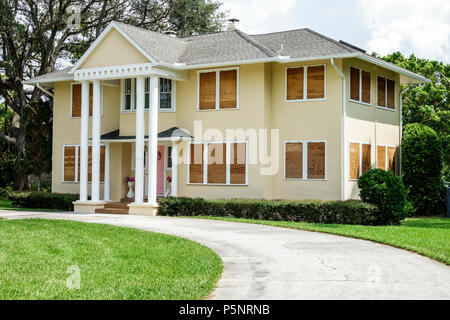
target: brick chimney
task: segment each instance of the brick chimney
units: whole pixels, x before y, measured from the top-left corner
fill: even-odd
[[[227,31],[230,31],[239,29],[239,24],[240,20],[235,18],[231,18],[227,20],[229,21],[228,22]]]

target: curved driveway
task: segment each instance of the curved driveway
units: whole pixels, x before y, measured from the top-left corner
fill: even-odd
[[[450,299],[450,267],[410,252],[366,241],[325,234],[266,226],[221,221],[160,217],[125,216],[99,214],[40,213],[0,211],[0,217],[12,219],[28,218],[63,219],[130,227],[184,237],[208,246],[220,256],[224,263],[224,272],[213,295],[214,299]]]

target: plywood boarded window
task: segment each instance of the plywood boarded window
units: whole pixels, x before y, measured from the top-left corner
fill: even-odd
[[[363,71],[361,73],[361,86],[362,86],[361,90],[362,94],[361,101],[365,103],[369,103],[370,105],[371,97],[371,75],[369,72]]]
[[[350,97],[351,99],[356,101],[360,101],[360,70],[356,68],[352,67],[350,69],[350,83],[351,81],[350,88]]]
[[[370,170],[371,166],[371,145],[369,144],[362,144],[361,152],[362,156],[361,174],[365,174],[366,172]]]
[[[303,142],[290,142],[286,143],[285,160],[285,177],[288,179],[303,179]]]
[[[386,147],[384,146],[377,146],[377,166],[379,169],[386,170]]]
[[[396,158],[396,153],[397,147],[381,146],[381,145],[377,147],[378,157],[378,168],[391,171],[395,174]]]
[[[394,147],[387,147],[387,169],[395,173],[395,158],[396,148]]]
[[[189,182],[192,183],[202,183],[204,182],[203,175],[204,175],[203,168],[204,168],[203,161],[204,145],[202,144],[191,144],[190,147],[190,155],[189,178]]]
[[[309,142],[307,146],[308,155],[307,156],[308,161],[307,162],[307,171],[308,169],[307,175],[308,179],[325,179],[325,142]]]
[[[207,178],[207,182],[213,184],[226,184],[226,144],[222,143],[209,143],[208,146],[208,157]]]
[[[378,77],[377,80],[377,98],[378,96],[377,102],[378,106],[385,107],[386,107],[386,78],[380,77]]]
[[[76,172],[76,147],[74,146],[64,146],[64,157],[63,161],[64,174],[63,181],[68,182],[75,182]]]
[[[300,100],[304,99],[304,67],[297,67],[295,68],[288,68],[286,72],[287,72],[286,77],[286,90],[287,100]]]
[[[246,161],[247,163],[246,154],[246,143],[230,143],[230,184],[246,184]]]
[[[81,84],[73,84],[72,86],[72,90],[71,113],[72,111],[71,116],[74,117],[81,117],[82,92],[82,88]],[[89,89],[89,115],[92,116],[93,104],[93,86],[94,85],[90,84]]]
[[[200,79],[199,80],[199,109],[202,110],[216,109],[216,72],[214,71],[212,72],[203,72],[199,74]]]
[[[358,179],[360,175],[360,144],[358,143],[351,143],[350,146],[350,179]]]
[[[386,92],[387,98],[386,96],[387,107],[390,109],[395,109],[395,81],[388,79],[387,80],[386,88],[387,94]]]
[[[222,109],[237,108],[237,70],[228,70],[226,71],[221,71],[220,74],[220,108]]]
[[[307,68],[307,99],[321,99],[325,98],[325,65],[319,66],[311,66]]]

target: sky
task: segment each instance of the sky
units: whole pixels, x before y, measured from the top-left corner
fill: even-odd
[[[450,0],[221,0],[224,9],[228,11],[230,16],[240,20],[240,30],[252,34],[264,33],[295,29],[307,27],[337,40],[343,40],[371,52],[385,55],[395,51],[399,51],[408,56],[413,52],[417,57],[440,60],[450,64]]]

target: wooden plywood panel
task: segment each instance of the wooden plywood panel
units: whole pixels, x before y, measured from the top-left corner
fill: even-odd
[[[351,143],[350,146],[350,179],[357,179],[359,178],[360,168],[360,144],[358,143]]]
[[[387,79],[387,107],[391,109],[395,109],[395,82],[392,80]]]
[[[387,169],[395,173],[395,158],[396,148],[394,147],[388,147],[387,150],[387,155],[388,165]]]
[[[80,117],[81,115],[81,84],[73,84],[72,87],[72,117]]]
[[[220,71],[220,108],[224,109],[231,108],[237,108],[237,70],[229,70],[227,71]]]
[[[70,147],[66,146],[68,147],[64,147],[64,181],[69,181],[67,182],[75,181],[75,170],[76,166],[75,161],[75,152],[76,154],[75,148],[77,147]]]
[[[369,72],[362,71],[362,99],[361,97],[362,102],[369,103],[370,103],[371,96],[370,98],[371,93],[371,77]]]
[[[105,166],[105,146],[100,146],[100,182],[104,182]],[[88,181],[92,183],[92,146],[89,146],[88,157]],[[80,166],[81,162],[80,160],[81,152],[79,152],[78,157],[78,182],[80,179]]]
[[[189,178],[189,182],[192,183],[203,183],[203,159],[204,145],[202,144],[191,144],[190,149],[190,155]]]
[[[308,154],[307,158],[308,160],[308,179],[325,179],[325,142],[314,142],[312,143],[308,143],[308,148],[307,146]]]
[[[303,90],[304,86],[304,69],[303,67],[300,67],[296,68],[288,68],[287,71],[287,89],[286,87],[287,93],[287,100],[300,100],[304,98],[304,94]]]
[[[325,88],[324,90],[325,82],[325,66],[313,66],[307,68],[307,99],[319,99],[325,97]]]
[[[285,171],[286,178],[291,179],[303,179],[303,143],[299,143],[295,142],[296,143],[286,143],[285,166],[286,173]]]
[[[385,89],[386,83],[386,79],[382,77],[378,77],[377,80],[377,94],[378,98],[377,101],[377,105],[380,106],[385,107],[386,105],[386,87]]]
[[[202,110],[215,109],[216,103],[216,72],[210,72],[206,73],[200,73],[199,75],[200,79],[199,84],[200,82],[199,95],[199,109]]]
[[[217,184],[226,184],[226,144],[218,143],[208,144],[208,160],[207,181],[208,183]]]
[[[377,167],[380,169],[386,170],[386,150],[385,146],[378,146],[377,149]]]
[[[371,164],[371,145],[369,144],[362,144],[362,174],[363,174],[370,170]]]
[[[356,68],[351,67],[350,70],[350,98],[353,100],[359,101],[360,99],[359,92],[360,94],[360,70]]]
[[[230,146],[230,184],[245,184],[246,182],[246,143],[232,143]]]

